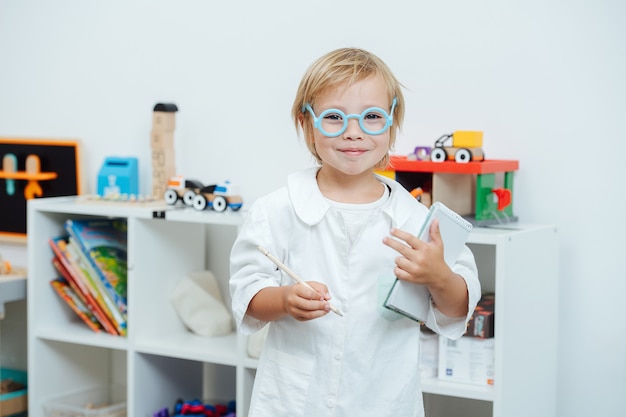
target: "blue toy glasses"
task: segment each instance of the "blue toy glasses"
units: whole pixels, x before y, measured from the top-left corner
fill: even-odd
[[[303,111],[308,110],[313,117],[314,125],[324,136],[331,137],[336,137],[344,133],[348,126],[349,119],[358,119],[359,126],[367,135],[379,135],[385,132],[393,123],[393,114],[397,101],[395,97],[392,102],[391,110],[389,115],[384,109],[377,107],[371,107],[365,110],[360,114],[351,114],[347,115],[341,110],[332,108],[323,111],[318,118],[309,104],[306,104]]]

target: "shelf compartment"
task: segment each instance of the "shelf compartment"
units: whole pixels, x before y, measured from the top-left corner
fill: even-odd
[[[79,388],[98,386],[109,386],[113,385],[126,386],[127,364],[127,351],[87,345],[80,343],[70,343],[34,338],[29,346],[29,369],[31,374],[29,380],[29,414],[36,416],[43,415],[43,403],[51,398],[75,391]]]
[[[164,408],[171,409],[177,399],[189,400],[198,399],[227,402],[235,398],[236,393],[235,372],[235,367],[208,364],[201,361],[188,360],[157,355],[136,353],[133,358],[132,373],[134,382],[131,386],[129,392],[129,416],[143,416],[152,415],[157,411]],[[141,398],[141,401],[134,401],[135,398]]]
[[[171,301],[170,297],[179,281],[193,271],[210,270],[216,278],[225,307],[229,309],[228,281],[229,277],[228,266],[229,249],[235,237],[236,229],[229,225],[201,225],[191,222],[157,220],[141,220],[129,223],[129,245],[135,249],[129,255],[129,327],[138,348],[143,352],[168,355],[181,358],[209,361],[229,365],[236,365],[238,361],[238,343],[233,323],[232,333],[221,336],[207,337],[194,334],[187,328],[179,317]],[[168,256],[155,256],[154,253],[164,253]]]

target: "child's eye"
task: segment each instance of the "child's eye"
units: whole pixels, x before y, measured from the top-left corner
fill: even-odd
[[[364,119],[374,120],[383,118],[383,117],[380,113],[374,112],[370,112],[365,115]]]
[[[324,116],[324,119],[326,119],[330,121],[342,121],[342,116],[338,113],[329,113]]]

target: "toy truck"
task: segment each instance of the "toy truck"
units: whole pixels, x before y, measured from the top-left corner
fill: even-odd
[[[209,185],[198,190],[193,200],[193,208],[199,211],[209,208],[217,212],[222,212],[229,208],[234,211],[239,210],[242,206],[242,198],[234,193],[234,187],[227,181],[222,184]]]
[[[182,176],[174,176],[168,181],[167,188],[164,194],[164,199],[167,204],[173,205],[182,200],[185,205],[200,211],[204,210],[208,208],[218,212],[222,212],[229,208],[234,211],[240,210],[242,203],[242,198],[234,193],[234,187],[227,181],[221,184],[204,185],[200,182],[192,179],[187,179]]]
[[[454,133],[442,135],[435,143],[433,148],[430,153],[430,160],[433,162],[456,161],[458,163],[466,163],[472,161],[484,161],[484,153],[482,148],[483,136],[483,131],[455,131]],[[452,146],[443,146],[448,139],[452,139]]]
[[[167,204],[174,205],[180,200],[187,206],[192,207],[193,205],[193,200],[196,195],[198,190],[202,189],[204,186],[201,182],[190,179],[186,179],[182,176],[175,176],[170,178],[167,184],[167,187],[164,193],[164,199]]]

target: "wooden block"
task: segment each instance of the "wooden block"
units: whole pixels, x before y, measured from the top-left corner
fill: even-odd
[[[175,112],[167,112],[153,111],[153,121],[152,125],[153,131],[168,132],[174,132],[176,125],[175,116]]]
[[[453,134],[454,147],[461,148],[478,148],[482,147],[483,141],[483,131],[455,131]]]
[[[162,148],[167,149],[174,149],[174,132],[162,132],[164,131],[153,130],[150,135],[150,143],[152,149]]]
[[[463,216],[472,215],[474,210],[474,195],[475,181],[473,175],[453,174],[441,174],[437,173],[433,174],[432,201],[440,201],[454,211]]]

